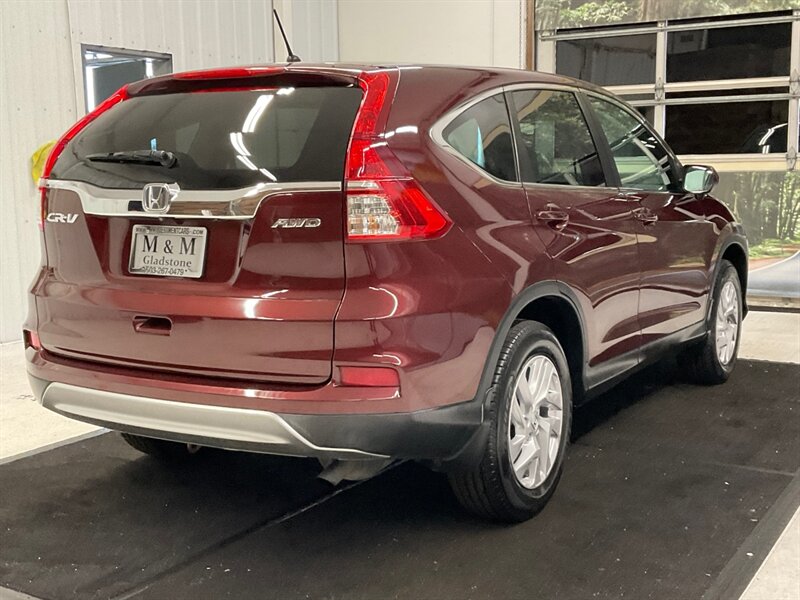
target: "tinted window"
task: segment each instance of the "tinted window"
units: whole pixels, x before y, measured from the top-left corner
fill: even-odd
[[[570,93],[544,90],[525,90],[511,93],[520,126],[522,151],[526,153],[532,172],[523,178],[527,181],[538,183],[596,186],[605,183],[598,155],[587,125],[574,94]]]
[[[501,93],[479,102],[463,112],[444,129],[443,136],[447,143],[460,154],[492,175],[502,180],[517,181],[510,124],[505,102]]]
[[[667,81],[686,81],[777,76],[789,75],[790,68],[791,22],[770,24],[670,32],[668,36],[667,65]]]
[[[787,152],[788,114],[789,103],[785,101],[755,101],[666,106],[665,134],[675,152],[682,154],[751,153],[765,154],[774,153],[783,153]]]
[[[85,128],[68,146],[57,162],[53,177],[84,181],[104,187],[134,188],[150,182],[177,182],[183,189],[217,189],[246,187],[261,182],[334,181],[342,179],[349,136],[362,94],[357,88],[310,87],[249,91],[227,91],[158,95],[133,98],[116,105]],[[87,160],[89,155],[149,149],[167,150],[176,153],[177,164],[169,168],[151,165],[123,164]]]
[[[617,85],[655,83],[656,34],[651,34],[620,36],[558,41],[556,47],[556,72],[602,85]]]
[[[644,125],[632,115],[615,104],[590,96],[590,101],[608,141],[621,181],[621,187],[626,188],[661,191],[670,189],[672,166],[668,154],[664,147]]]

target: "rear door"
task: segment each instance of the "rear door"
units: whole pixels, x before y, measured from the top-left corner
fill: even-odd
[[[615,167],[618,172],[622,191],[628,198],[637,221],[637,234],[642,275],[639,305],[639,320],[642,328],[643,342],[651,342],[701,322],[704,318],[709,286],[709,265],[717,237],[713,223],[704,217],[701,202],[681,191],[676,172],[676,162],[662,143],[639,116],[623,105],[594,95],[587,95],[588,101],[608,141]]]
[[[363,94],[356,85],[310,85],[306,77],[302,86],[261,87],[254,89],[219,87],[201,91],[147,95],[126,99],[98,117],[72,140],[58,159],[48,183],[45,234],[48,274],[38,289],[39,334],[45,350],[64,357],[183,374],[318,385],[330,378],[333,347],[333,321],[344,289],[342,180],[349,135]],[[140,158],[150,150],[171,152],[157,161]]]
[[[607,176],[607,170],[575,94],[570,89],[524,89],[510,92],[519,127],[519,147],[527,197],[535,226],[555,264],[556,278],[566,283],[576,292],[585,320],[590,386],[611,375],[591,368],[626,355],[617,368],[622,369],[636,365],[636,350],[640,343],[637,317],[639,276],[636,225],[629,205]]]

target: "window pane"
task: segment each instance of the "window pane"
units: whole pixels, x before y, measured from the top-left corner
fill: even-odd
[[[741,102],[667,106],[665,136],[676,154],[779,153],[786,152],[787,145],[788,101],[757,101],[753,102]]]
[[[591,96],[590,101],[596,113],[610,146],[623,188],[663,191],[670,188],[672,167],[667,151],[655,137],[632,115],[614,104]]]
[[[176,182],[183,189],[234,189],[266,182],[341,181],[352,124],[362,98],[360,89],[340,87],[304,87],[295,89],[244,91],[219,91],[212,93],[180,93],[135,97],[117,104],[94,120],[69,143],[53,169],[52,177],[82,181],[105,187],[130,188],[153,182]],[[123,151],[139,151],[153,149],[175,152],[178,161],[172,167],[98,161],[91,156]]]
[[[556,69],[557,73],[574,77],[605,86],[650,83],[655,83],[656,34],[648,34],[558,41],[556,48]]]
[[[497,178],[509,181],[517,181],[510,124],[506,107],[502,94],[498,94],[474,105],[462,113],[445,128],[443,136],[447,143],[463,156]]]
[[[655,118],[655,107],[651,106],[645,107],[635,107],[637,112],[652,126],[654,126]]]
[[[668,33],[667,81],[672,82],[773,76],[788,76],[790,68],[791,23],[776,23],[771,24],[672,32]]]
[[[532,172],[525,180],[535,183],[594,186],[604,185],[605,181],[598,155],[580,108],[574,95],[567,92],[539,91],[525,91],[513,92],[512,96],[520,125],[523,151],[527,153]]]
[[[140,52],[94,46],[82,45],[85,96],[87,112],[93,110],[97,105],[117,91],[122,85],[143,79],[170,73],[172,72],[172,59],[170,55],[150,52]]]

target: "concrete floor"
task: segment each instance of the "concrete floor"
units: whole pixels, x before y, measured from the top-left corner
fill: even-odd
[[[97,428],[70,420],[45,410],[33,402],[25,374],[23,349],[20,343],[0,345],[0,457],[3,461],[98,432]],[[742,596],[742,600],[795,600],[800,598],[800,512],[798,510]],[[800,363],[800,314],[759,312],[752,311],[745,321],[739,357],[779,362]],[[4,591],[0,590],[1,599]]]
[[[33,396],[26,377],[24,351],[21,343],[0,344],[0,460],[56,443],[96,430],[97,428],[61,416],[44,409],[33,401]]]
[[[797,600],[800,596],[800,510],[798,510],[790,522],[742,596],[740,600]],[[800,313],[774,313],[753,311],[745,320],[740,355],[747,358],[755,358],[779,362],[787,362],[800,363]],[[800,382],[797,392],[800,396]]]

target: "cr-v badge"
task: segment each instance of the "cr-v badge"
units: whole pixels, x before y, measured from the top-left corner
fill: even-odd
[[[57,223],[63,223],[70,224],[75,223],[79,215],[75,213],[66,213],[52,212],[46,215],[46,222]]]
[[[277,220],[273,223],[272,228],[315,228],[321,225],[321,218],[282,218]]]

